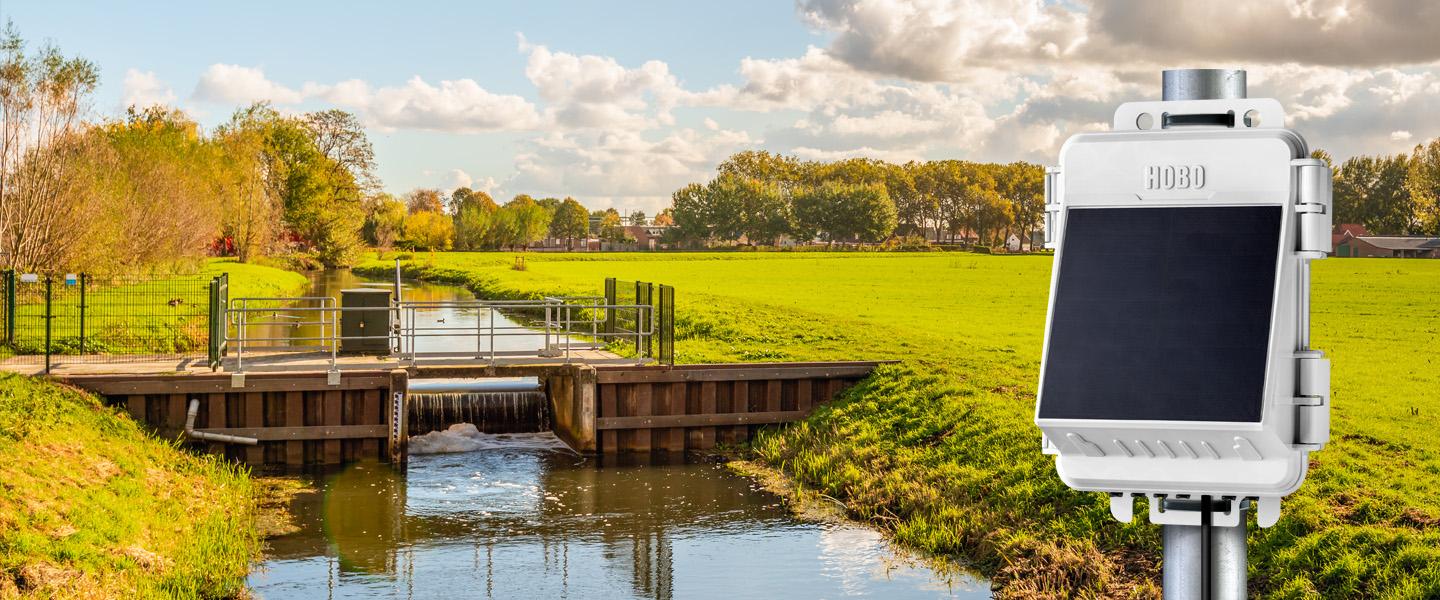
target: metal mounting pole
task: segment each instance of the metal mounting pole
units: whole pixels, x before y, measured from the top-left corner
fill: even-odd
[[[1226,512],[1228,507],[1205,496],[1198,504],[1201,517],[1201,525],[1163,525],[1163,596],[1168,600],[1244,600],[1247,596],[1247,530],[1246,517],[1247,503],[1242,500],[1236,509],[1239,513],[1239,524],[1232,527],[1213,525],[1211,517],[1215,512]],[[1167,500],[1167,505],[1190,504],[1195,502]],[[1184,510],[1194,510],[1196,506],[1185,506]],[[1166,508],[1178,512],[1180,508]]]
[[[1174,69],[1162,71],[1162,100],[1167,101],[1229,99],[1243,99],[1247,97],[1246,71],[1238,69]]]
[[[1239,525],[1232,527],[1212,525],[1212,500],[1210,496],[1202,496],[1198,507],[1201,514],[1201,524],[1197,526],[1177,525],[1163,525],[1163,595],[1168,600],[1243,600],[1247,591],[1246,502],[1238,499]],[[1238,69],[1173,69],[1162,72],[1162,100],[1167,101],[1231,99],[1247,98],[1246,71]],[[1197,507],[1187,506],[1191,511]]]

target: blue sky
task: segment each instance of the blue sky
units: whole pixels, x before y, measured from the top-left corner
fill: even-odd
[[[300,111],[336,106],[356,113],[367,124],[388,191],[467,183],[500,194],[572,195],[593,207],[658,209],[679,185],[708,178],[717,162],[736,150],[762,148],[814,159],[866,156],[895,160],[940,158],[1052,161],[1059,144],[1072,133],[1104,128],[1115,103],[1158,95],[1158,70],[1168,66],[1241,66],[1251,69],[1252,96],[1276,96],[1288,107],[1291,125],[1338,156],[1401,151],[1437,135],[1435,59],[1440,58],[1436,11],[1404,0],[1245,0],[1247,12],[1205,3],[1157,1],[1113,11],[1112,3],[987,0],[834,0],[694,2],[352,3],[286,2],[54,2],[3,0],[0,10],[30,41],[50,41],[101,66],[102,82],[93,107],[98,116],[117,114],[127,102],[173,104],[212,127],[249,100],[270,100],[283,110]],[[1221,24],[1197,36],[1185,23]]]

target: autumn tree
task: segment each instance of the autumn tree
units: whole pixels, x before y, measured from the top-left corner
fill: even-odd
[[[424,212],[444,213],[445,200],[439,189],[427,188],[417,188],[405,194],[405,200],[408,212],[412,214]]]
[[[405,233],[407,242],[417,249],[433,251],[441,251],[450,249],[453,240],[454,228],[452,220],[447,216],[439,212],[426,210],[410,214],[405,220]]]
[[[552,235],[557,239],[566,239],[567,249],[573,249],[573,243],[576,238],[584,238],[588,232],[589,222],[589,213],[580,203],[572,198],[566,197],[556,209],[551,221],[550,228]]]

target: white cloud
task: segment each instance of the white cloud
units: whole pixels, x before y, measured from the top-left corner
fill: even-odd
[[[1411,140],[1413,136],[1409,130],[1397,130],[1390,133],[1390,139],[1393,141],[1398,141],[1405,142]]]
[[[413,129],[465,133],[502,130],[523,130],[535,127],[541,120],[533,104],[518,95],[495,94],[486,90],[473,80],[467,79],[441,81],[438,86],[429,84],[417,75],[401,86],[383,87],[371,91],[367,86],[351,82],[323,90],[323,94],[334,94],[336,104],[354,109],[371,124],[386,129]]]
[[[130,107],[143,108],[154,105],[173,105],[176,99],[176,95],[170,87],[160,80],[158,76],[152,71],[141,72],[137,69],[132,68],[127,70],[123,81],[122,96],[122,107]]]
[[[474,182],[474,178],[465,171],[461,169],[451,169],[447,174],[447,185],[442,189],[451,190],[463,187],[470,187]]]
[[[300,103],[305,96],[300,92],[270,81],[260,68],[226,64],[213,64],[202,74],[192,95],[198,100],[215,103],[246,104],[258,101],[268,101],[280,104]]]
[[[652,59],[635,68],[622,67],[614,58],[592,55],[580,55],[552,51],[545,46],[530,43],[520,36],[519,49],[528,54],[525,74],[547,105],[546,114],[550,121],[560,128],[645,128],[675,123],[670,111],[685,93],[665,62]]]

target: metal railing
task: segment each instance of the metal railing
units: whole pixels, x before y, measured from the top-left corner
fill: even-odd
[[[633,340],[637,363],[651,359],[650,339],[657,335],[651,304],[606,304],[601,296],[578,296],[570,297],[547,297],[537,300],[433,300],[392,302],[389,307],[343,307],[330,297],[234,298],[226,308],[226,329],[223,347],[233,352],[236,372],[243,372],[246,353],[327,353],[332,371],[337,368],[341,347],[348,341],[384,340],[392,358],[413,363],[428,358],[472,358],[494,364],[498,359],[514,357],[550,357],[573,361],[575,352],[606,347],[606,340]],[[342,325],[349,315],[378,311],[389,312],[389,330],[374,334],[344,334]],[[427,318],[422,313],[441,311],[476,311],[475,324],[446,323]],[[505,350],[496,347],[497,339],[519,336],[540,337],[539,348]],[[473,346],[466,340],[464,349],[422,350],[423,340],[435,338],[472,338]],[[636,324],[634,329],[619,327],[607,332],[604,324],[620,315],[620,322]],[[531,321],[526,323],[497,323],[497,313]]]

